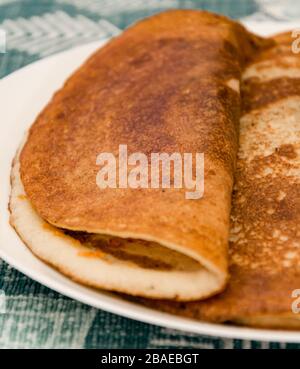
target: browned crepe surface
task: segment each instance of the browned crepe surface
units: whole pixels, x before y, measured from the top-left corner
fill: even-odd
[[[29,132],[29,136],[20,156],[22,182],[32,205],[43,219],[56,226],[69,229],[145,239],[179,247],[200,258],[205,267],[211,268],[222,276],[221,289],[225,282],[227,273],[227,249],[232,185],[236,159],[240,98],[239,93],[227,83],[234,79],[239,81],[242,65],[259,47],[263,41],[250,35],[239,25],[225,18],[204,12],[190,11],[173,11],[161,14],[140,22],[96,53],[71,77],[39,116]],[[186,200],[184,195],[185,189],[168,190],[156,189],[112,189],[100,190],[95,182],[97,172],[96,157],[101,152],[117,153],[119,144],[127,144],[129,152],[141,152],[149,155],[154,152],[205,153],[205,189],[204,198],[200,200]]]

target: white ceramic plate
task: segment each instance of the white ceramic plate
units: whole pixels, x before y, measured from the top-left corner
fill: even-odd
[[[8,223],[9,214],[7,208],[7,204],[10,190],[9,179],[11,162],[24,133],[34,120],[37,115],[50,99],[54,91],[58,89],[69,75],[95,50],[105,42],[97,42],[73,49],[34,63],[12,74],[0,81],[0,102],[1,106],[0,143],[1,150],[0,165],[0,257],[17,269],[29,277],[65,295],[95,307],[130,318],[149,323],[171,328],[202,334],[223,337],[271,341],[300,342],[300,332],[276,331],[237,327],[198,322],[155,311],[123,300],[117,296],[85,287],[71,281],[33,256],[20,240]],[[264,34],[280,31],[288,26],[279,28],[258,26],[248,24],[251,28]]]

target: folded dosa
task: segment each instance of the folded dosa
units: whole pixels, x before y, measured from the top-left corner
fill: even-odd
[[[155,307],[171,312],[194,318],[218,322],[231,322],[254,326],[277,328],[300,328],[299,310],[300,266],[300,87],[300,54],[294,54],[291,47],[293,40],[290,33],[275,37],[275,46],[257,55],[256,59],[248,66],[243,74],[244,83],[242,88],[243,108],[240,130],[240,146],[238,156],[236,180],[233,196],[230,252],[230,271],[231,277],[227,288],[223,293],[204,302],[196,302],[177,304],[156,301]]]
[[[12,173],[11,222],[22,239],[37,256],[79,282],[96,287],[147,297],[180,300],[193,300],[207,297],[223,289],[228,279],[228,242],[231,196],[237,149],[240,106],[239,86],[242,68],[248,57],[259,49],[263,41],[249,34],[242,26],[223,17],[199,11],[172,11],[157,15],[136,24],[91,57],[65,84],[39,116],[31,128],[25,143],[15,160]],[[96,159],[100,152],[116,153],[119,144],[127,144],[129,152],[156,153],[205,153],[204,181],[206,186],[201,200],[186,200],[183,189],[165,189],[97,188],[95,179],[98,170]]]

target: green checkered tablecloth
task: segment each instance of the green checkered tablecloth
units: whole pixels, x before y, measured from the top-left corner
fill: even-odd
[[[235,340],[215,338],[186,333],[141,323],[114,315],[85,305],[59,294],[29,279],[5,263],[0,261],[0,290],[6,294],[6,314],[0,313],[0,348],[288,348],[295,348],[299,345]],[[114,35],[131,23],[138,19],[168,8],[189,8],[206,9],[225,14],[234,18],[249,16],[257,11],[257,4],[251,0],[88,0],[0,0],[0,29],[5,30],[7,37],[7,52],[0,55],[0,78],[29,63],[72,46]]]

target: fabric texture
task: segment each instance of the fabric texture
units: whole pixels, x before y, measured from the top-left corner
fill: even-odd
[[[57,293],[28,278],[0,260],[0,348],[300,348],[298,344],[247,341],[209,337],[172,330],[134,321],[87,306]],[[6,33],[6,53],[0,53],[0,78],[34,61],[81,44],[115,35],[136,20],[165,9],[178,8],[187,8],[204,9],[222,13],[233,18],[252,17],[259,9],[256,1],[248,0],[96,0],[0,0],[0,29]]]

